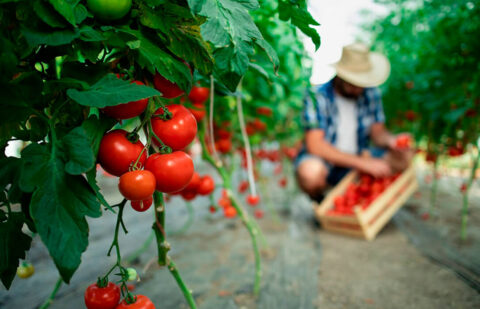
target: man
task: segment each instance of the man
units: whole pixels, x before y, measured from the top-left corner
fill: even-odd
[[[304,125],[306,133],[303,148],[296,160],[296,172],[299,185],[313,200],[320,201],[323,197],[323,192],[327,186],[337,184],[350,169],[355,169],[379,177],[388,176],[407,167],[413,154],[412,149],[399,149],[396,145],[397,136],[390,134],[384,124],[385,120],[379,91],[376,87],[385,82],[390,73],[390,65],[386,57],[378,53],[370,52],[368,47],[358,42],[344,47],[340,61],[335,64],[337,74],[335,78],[323,85],[315,87],[312,93],[305,98]],[[387,150],[386,154],[379,158],[369,157],[361,155],[364,150],[370,150],[370,141],[376,146]]]

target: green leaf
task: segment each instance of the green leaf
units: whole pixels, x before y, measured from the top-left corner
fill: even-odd
[[[124,32],[135,36],[138,40],[132,40],[128,45],[133,51],[138,53],[138,62],[142,68],[146,68],[153,74],[158,73],[168,80],[175,83],[183,90],[187,92],[190,90],[192,82],[192,77],[190,69],[187,65],[170,54],[161,49],[159,44],[146,37],[138,31],[130,30],[122,30]]]
[[[88,137],[85,131],[82,127],[77,127],[64,136],[62,140],[64,150],[67,156],[67,161],[65,165],[65,171],[72,175],[79,175],[86,172],[94,167],[95,161],[94,155],[92,150],[90,146],[90,142]]]
[[[30,213],[38,232],[54,261],[64,281],[68,283],[81,262],[81,255],[88,245],[88,225],[84,216],[97,217],[101,215],[100,205],[93,191],[83,176],[73,176],[65,173],[65,166],[62,158],[68,157],[61,148],[55,147],[55,153],[51,153],[46,145],[31,144],[22,151],[22,158],[23,164],[21,172],[21,184],[26,189],[35,188],[30,204]]]
[[[158,91],[150,87],[128,82],[118,78],[113,74],[108,74],[101,79],[87,90],[81,91],[74,89],[67,90],[67,95],[72,99],[81,105],[102,108],[108,106],[113,106],[155,96],[160,94]]]
[[[54,7],[56,11],[66,19],[70,24],[74,26],[76,25],[76,21],[75,10],[76,6],[79,1],[77,0],[49,0],[50,4]]]
[[[206,20],[199,17],[195,18],[188,8],[169,3],[168,4],[152,8],[145,6],[141,6],[140,22],[145,26],[159,31],[157,35],[162,39],[163,45],[175,55],[189,62],[193,63],[195,68],[206,75],[210,74],[213,66],[213,60],[209,45],[203,39],[200,32],[200,25]]]
[[[245,0],[241,1],[225,0],[220,1],[212,0],[188,0],[189,4],[193,11],[199,15],[207,18],[207,20],[201,27],[201,32],[204,39],[212,44],[215,49],[214,53],[215,63],[215,74],[230,90],[234,91],[242,76],[246,73],[251,57],[255,51],[254,46],[256,45],[265,50],[272,62],[275,70],[278,68],[278,57],[273,49],[264,39],[250,16],[249,11],[258,8],[258,2],[255,0]]]
[[[8,215],[7,221],[1,222],[0,225],[0,278],[5,288],[9,289],[14,278],[19,264],[19,259],[25,259],[26,253],[30,248],[31,242],[31,237],[23,233],[22,229],[25,219],[23,213],[13,212]]]
[[[97,171],[95,167],[86,173],[87,179],[87,181],[92,189],[93,189],[97,198],[100,202],[100,203],[106,207],[111,211],[114,213],[116,213],[115,211],[108,203],[101,192],[100,193],[100,188],[97,183],[96,178],[96,173]]]
[[[317,31],[310,26],[318,26],[319,24],[311,15],[308,10],[305,0],[279,0],[278,10],[280,19],[286,21],[290,20],[292,24],[299,28],[305,35],[309,36],[314,44],[317,50],[320,46],[321,42],[320,37]]]
[[[44,22],[50,26],[56,28],[64,28],[68,25],[62,17],[62,16],[57,13],[51,6],[40,0],[38,0],[33,3],[34,10],[38,17]]]
[[[35,46],[43,44],[53,46],[58,46],[71,43],[74,40],[80,36],[78,30],[61,30],[50,32],[42,32],[37,30],[29,29],[25,27],[22,28],[22,32],[30,46]]]
[[[89,141],[94,157],[98,156],[97,155],[101,140],[106,132],[114,126],[117,120],[108,117],[104,117],[98,118],[95,116],[91,116],[81,124],[84,130]]]

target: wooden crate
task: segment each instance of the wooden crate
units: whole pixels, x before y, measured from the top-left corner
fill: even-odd
[[[327,230],[353,236],[364,238],[368,240],[373,240],[381,229],[387,224],[399,208],[401,208],[408,199],[417,189],[418,185],[413,165],[406,170],[393,182],[373,201],[367,209],[363,210],[358,206],[354,207],[354,215],[329,215],[328,210],[333,208],[333,202],[335,197],[344,193],[350,183],[354,182],[358,177],[358,172],[354,171],[350,172],[342,179],[340,183],[331,190],[320,205],[314,202],[314,210],[316,218],[320,221],[323,227]]]

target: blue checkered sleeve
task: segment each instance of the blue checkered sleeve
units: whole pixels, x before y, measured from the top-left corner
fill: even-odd
[[[377,123],[384,123],[385,121],[385,117],[382,102],[380,90],[377,88],[369,88],[366,94],[368,98],[369,105],[369,109],[370,113],[374,116],[374,122]]]
[[[314,95],[308,93],[304,100],[303,123],[304,130],[321,129],[326,130],[327,123],[326,116],[326,98],[321,94],[317,93]]]

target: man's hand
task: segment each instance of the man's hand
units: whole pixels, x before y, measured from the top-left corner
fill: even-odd
[[[390,165],[388,164],[386,160],[382,159],[372,158],[361,158],[356,168],[362,172],[369,174],[375,177],[376,178],[381,178],[391,176],[392,172]]]

